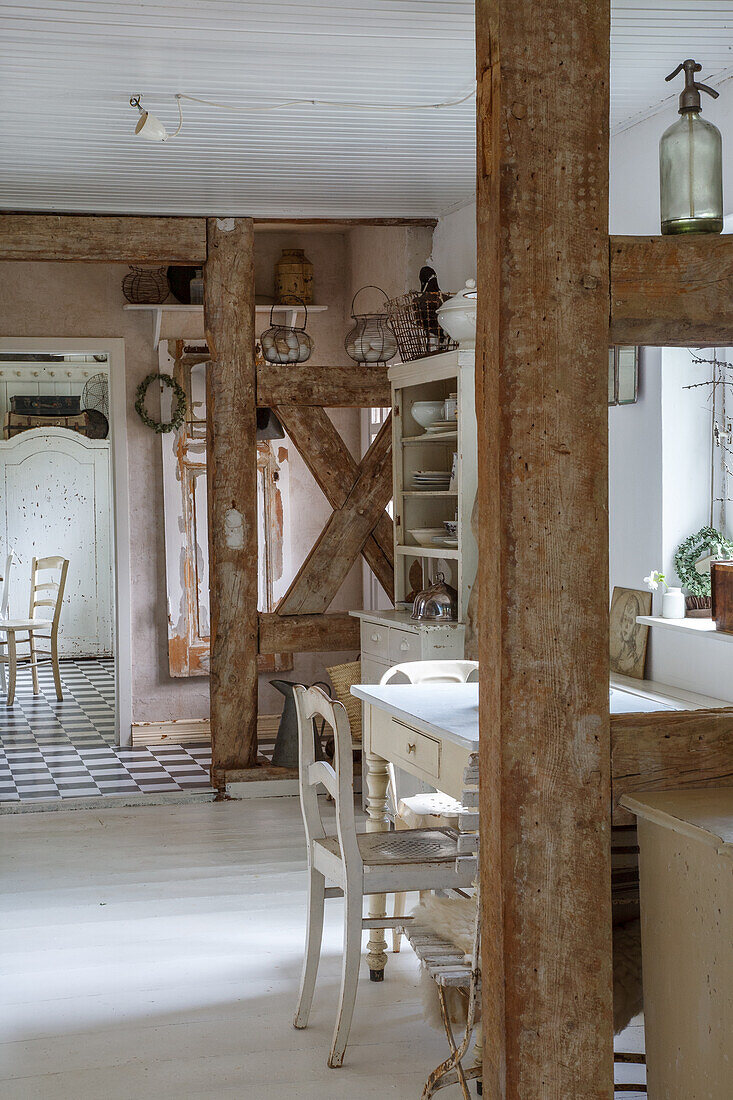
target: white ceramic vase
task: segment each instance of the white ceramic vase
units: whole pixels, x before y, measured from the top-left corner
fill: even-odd
[[[663,594],[662,603],[662,617],[670,619],[681,619],[685,617],[686,607],[685,598],[680,587],[671,587]]]

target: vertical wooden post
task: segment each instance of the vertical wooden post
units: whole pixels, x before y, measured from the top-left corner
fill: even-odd
[[[210,701],[212,748],[212,771],[254,767],[257,753],[258,555],[256,459],[256,428],[254,296],[254,236],[252,219],[213,219],[207,219],[207,261],[205,267],[205,326],[211,359],[207,366],[207,469],[209,504],[209,525],[211,636]]]
[[[607,609],[607,352],[609,313],[608,217],[609,0],[477,0],[479,331],[477,345],[477,397],[479,432],[481,736],[482,873],[484,906],[484,1095],[507,1100],[600,1100],[613,1094],[609,812],[610,808]]]

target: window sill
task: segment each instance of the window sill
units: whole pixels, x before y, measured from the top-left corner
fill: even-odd
[[[716,623],[711,619],[696,619],[692,618],[678,619],[670,619],[657,616],[638,616],[636,622],[652,627],[659,627],[693,636],[691,635],[707,636],[733,644],[733,634],[716,630]]]

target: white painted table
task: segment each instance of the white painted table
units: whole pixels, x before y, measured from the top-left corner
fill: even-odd
[[[436,788],[458,799],[462,797],[463,774],[470,753],[479,751],[478,684],[431,684],[354,685],[351,690],[363,703],[363,747],[367,793],[368,831],[383,831],[389,828],[387,792],[390,762]],[[611,713],[631,713],[691,709],[694,705],[687,701],[657,696],[651,700],[631,690],[612,688],[610,692]],[[371,971],[384,970],[387,960],[384,930],[372,930],[367,946],[367,961]],[[369,917],[386,916],[386,896],[370,895]]]

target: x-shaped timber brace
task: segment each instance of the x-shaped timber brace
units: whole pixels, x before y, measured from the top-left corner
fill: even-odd
[[[581,181],[568,177],[576,153],[607,147],[608,2],[587,6],[576,0],[547,0],[540,17],[532,0],[477,3],[480,327],[477,342],[477,413],[482,434],[479,450],[482,724],[481,801],[484,892],[484,1093],[505,1100],[603,1100],[611,1097],[610,938],[605,915],[610,871],[604,858],[590,859],[578,826],[604,825],[623,790],[667,789],[676,785],[727,784],[733,771],[732,709],[644,717],[615,715],[607,727],[607,593],[599,579],[600,538],[562,537],[570,516],[580,525],[606,508],[605,458],[594,472],[596,493],[579,473],[605,448],[607,344],[728,346],[733,343],[733,237],[612,237],[606,240],[604,195],[592,212],[566,207],[574,186],[607,179],[607,165],[577,158]],[[0,215],[0,260],[205,265],[207,334],[215,369],[208,371],[212,637],[211,713],[214,772],[231,776],[256,752],[257,653],[358,648],[357,622],[342,614],[257,615],[256,552],[255,407],[276,407],[336,511],[326,530],[357,496],[378,512],[361,548],[379,577],[386,538],[385,520],[366,484],[370,476],[349,457],[324,415],[323,406],[387,406],[391,397],[382,369],[254,366],[253,223],[246,219]],[[577,761],[562,754],[587,752],[590,738],[572,740],[590,705],[592,750],[588,773],[608,797],[590,802],[588,782],[572,788]],[[539,587],[536,562],[524,577],[516,568],[516,538],[532,553],[555,541],[554,525],[562,541]],[[595,295],[593,339],[579,356],[583,327],[562,334],[586,295]],[[572,76],[579,101],[594,79],[603,91],[593,117],[568,109],[568,82]],[[538,637],[551,643],[528,674],[523,661]],[[532,500],[538,474],[544,483],[558,476],[563,508],[542,487]],[[541,329],[549,305],[559,301],[560,324],[549,336]],[[287,596],[302,599],[304,571],[317,580],[316,565],[305,565]],[[325,600],[333,583],[323,576],[307,598]],[[576,590],[587,564],[587,545],[593,559],[581,602]],[[586,669],[592,649],[593,676],[577,685],[578,669]],[[551,191],[555,159],[563,173],[563,187]],[[529,331],[527,352],[517,352],[517,333]],[[344,486],[328,471],[328,460],[344,473]],[[368,460],[377,478],[379,447]],[[308,560],[317,561],[325,531]]]

